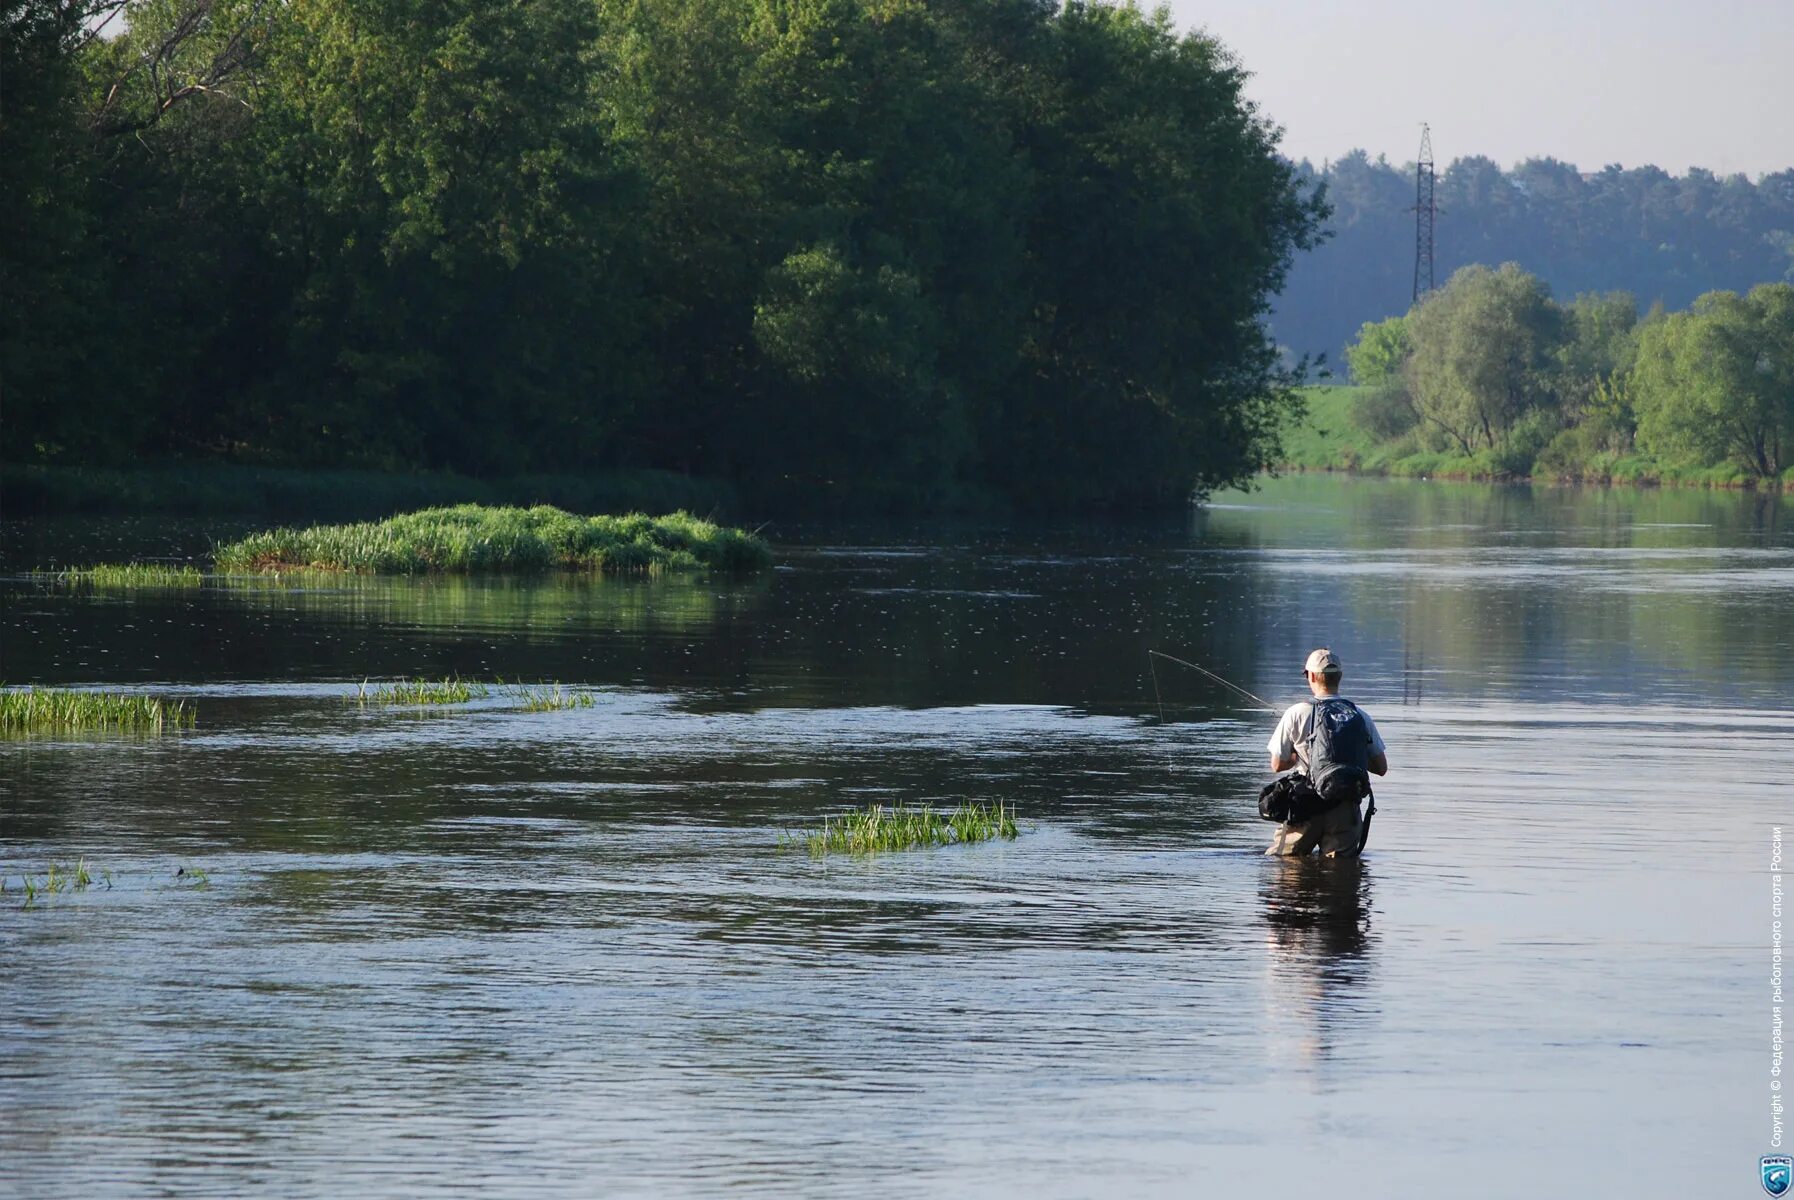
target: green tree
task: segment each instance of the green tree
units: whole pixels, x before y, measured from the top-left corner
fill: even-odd
[[[1279,428],[1295,408],[1295,372],[1283,369],[1262,322],[1296,251],[1313,245],[1325,198],[1301,188],[1292,167],[1276,154],[1277,131],[1242,99],[1245,72],[1220,44],[1203,34],[1177,35],[1164,9],[1149,17],[1132,7],[1071,3],[1028,49],[1013,93],[1021,107],[1018,137],[1034,174],[1027,235],[1030,299],[1019,372],[980,430],[990,473],[1009,490],[1036,503],[1157,505],[1236,481],[1275,456]]]
[[[1432,441],[1472,454],[1481,449],[1495,451],[1508,431],[1529,414],[1548,412],[1554,407],[1554,356],[1563,337],[1563,318],[1543,282],[1509,262],[1494,270],[1479,265],[1456,271],[1445,287],[1422,301],[1407,316],[1406,325],[1412,349],[1405,373],[1408,391]]]
[[[85,3],[6,0],[0,4],[0,209],[0,367],[4,420],[0,422],[0,451],[8,460],[101,458],[124,450],[96,403],[106,380],[104,259],[95,238],[100,226],[94,204],[92,142],[81,125],[81,77],[76,55],[91,39],[88,22],[97,16]]]
[[[1372,386],[1398,379],[1410,351],[1405,317],[1396,316],[1377,322],[1367,322],[1362,326],[1354,343],[1346,348],[1345,354],[1354,382],[1362,386]]]
[[[1575,431],[1576,446],[1581,453],[1625,450],[1632,442],[1636,421],[1631,402],[1630,372],[1637,355],[1640,316],[1635,298],[1627,292],[1579,295],[1564,309],[1565,337],[1558,349],[1555,388],[1562,417]]]
[[[1794,448],[1794,284],[1762,284],[1743,297],[1731,292],[1711,292],[1699,298],[1690,312],[1673,314],[1642,329],[1634,377],[1641,444],[1663,459],[1703,465],[1728,460],[1760,479],[1776,479],[1789,464],[1788,451]]]
[[[262,336],[285,343],[287,372],[257,391],[260,435],[316,460],[452,467],[478,472],[562,468],[596,460],[641,394],[648,371],[640,354],[639,243],[632,231],[633,178],[608,150],[604,120],[589,106],[596,10],[549,0],[494,6],[471,0],[389,0],[371,5],[341,0],[296,0],[286,7],[273,47],[249,183],[290,300]]]
[[[6,369],[5,455],[79,463],[178,457],[504,472],[625,464],[677,467],[763,485],[835,480],[901,503],[931,503],[975,484],[1042,506],[1165,503],[1245,476],[1271,458],[1298,370],[1280,362],[1262,322],[1296,252],[1314,244],[1325,201],[1276,155],[1277,132],[1242,98],[1243,69],[1217,43],[1125,6],[1019,0],[953,6],[914,0],[222,0],[1,0],[0,346]]]

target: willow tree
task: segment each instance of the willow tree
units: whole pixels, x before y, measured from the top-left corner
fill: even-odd
[[[1405,321],[1410,351],[1404,371],[1408,391],[1431,442],[1456,448],[1466,455],[1497,448],[1510,427],[1530,413],[1555,406],[1555,353],[1563,338],[1563,316],[1543,282],[1511,262],[1493,270],[1480,265],[1461,268],[1445,286],[1411,310]]]
[[[1764,284],[1742,296],[1732,292],[1712,292],[1698,298],[1692,309],[1646,325],[1641,333],[1633,377],[1640,441],[1648,451],[1669,461],[1702,464],[1729,461],[1758,479],[1775,480],[1794,460],[1794,284]]]

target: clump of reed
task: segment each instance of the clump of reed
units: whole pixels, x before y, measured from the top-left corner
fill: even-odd
[[[72,732],[94,730],[159,733],[169,728],[190,728],[196,724],[195,710],[184,701],[172,701],[150,695],[105,693],[65,689],[29,687],[24,689],[0,690],[0,733]]]
[[[54,895],[66,892],[84,891],[94,882],[86,860],[82,856],[73,867],[58,863],[51,863],[42,882],[27,874],[22,877],[23,907],[32,908],[40,895]],[[109,890],[112,886],[110,871],[102,872],[105,885]],[[4,879],[0,879],[0,894],[7,890]]]
[[[214,552],[219,569],[234,571],[278,571],[296,568],[381,573],[463,572],[529,572],[561,568],[623,573],[697,569],[754,570],[770,564],[770,550],[759,536],[680,512],[654,518],[642,514],[581,516],[545,505],[526,508],[466,504],[412,512],[376,522],[269,530],[220,547]]]
[[[57,571],[37,571],[34,575],[67,586],[103,589],[176,588],[199,587],[204,578],[203,572],[191,565],[134,562],[125,564],[99,564],[82,567],[72,567]]]
[[[1018,832],[1013,807],[999,802],[992,804],[966,803],[946,812],[928,807],[871,805],[837,817],[825,818],[820,830],[781,834],[781,848],[804,848],[813,857],[819,858],[831,853],[865,854],[920,847],[1016,838]]]
[[[588,692],[567,690],[559,683],[532,685],[517,683],[504,685],[501,680],[501,687],[506,698],[516,704],[525,712],[541,712],[591,708],[595,703],[594,697]]]
[[[490,695],[486,685],[451,678],[435,681],[420,678],[376,685],[365,679],[349,699],[363,706],[376,705],[446,705],[464,703]]]

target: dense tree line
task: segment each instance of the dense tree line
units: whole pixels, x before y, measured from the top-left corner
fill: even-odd
[[[1312,245],[1325,203],[1275,151],[1275,131],[1241,100],[1242,70],[1218,44],[1128,7],[1043,0],[517,0],[3,0],[0,74],[0,344],[6,460],[106,464],[162,459],[446,469],[476,474],[652,465],[744,481],[766,494],[846,487],[905,505],[945,501],[972,486],[1035,505],[1163,503],[1246,475],[1271,457],[1293,393],[1262,321],[1296,251]]]
[[[1511,263],[1498,267],[1468,266],[1402,316],[1366,324],[1346,354],[1354,376],[1364,385],[1352,404],[1354,424],[1385,443],[1385,461],[1416,452],[1445,452],[1454,458],[1448,467],[1432,459],[1426,469],[1493,475],[1548,474],[1565,478],[1666,477],[1693,471],[1709,479],[1777,485],[1794,464],[1794,283],[1760,284],[1745,294],[1719,290],[1699,296],[1687,311],[1666,314],[1658,305],[1643,314],[1629,292],[1586,293],[1563,305],[1555,301],[1544,281]]]
[[[1506,172],[1484,156],[1452,162],[1437,179],[1436,263],[1439,283],[1467,264],[1513,262],[1545,281],[1557,296],[1625,290],[1645,304],[1685,310],[1699,295],[1718,289],[1744,293],[1758,283],[1794,281],[1794,168],[1752,180],[1695,169],[1679,177],[1652,166],[1585,173],[1554,159],[1532,159]],[[1356,151],[1319,169],[1300,163],[1304,180],[1324,184],[1334,211],[1328,240],[1296,264],[1272,322],[1279,341],[1296,352],[1336,354],[1365,322],[1405,312],[1412,299],[1415,227],[1413,166],[1397,166]]]

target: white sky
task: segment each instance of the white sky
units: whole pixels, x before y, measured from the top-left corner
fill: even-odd
[[[1691,166],[1752,176],[1794,167],[1794,0],[1363,0],[1349,4],[1302,0],[1169,0],[1174,21],[1183,29],[1204,28],[1236,53],[1253,76],[1247,91],[1265,115],[1285,127],[1282,152],[1320,164],[1358,146],[1400,164],[1414,159],[1422,120],[1432,124],[1435,157],[1442,169],[1454,158],[1483,153],[1506,168],[1530,156],[1555,156],[1590,172],[1615,161],[1629,167],[1653,163],[1678,175]]]

